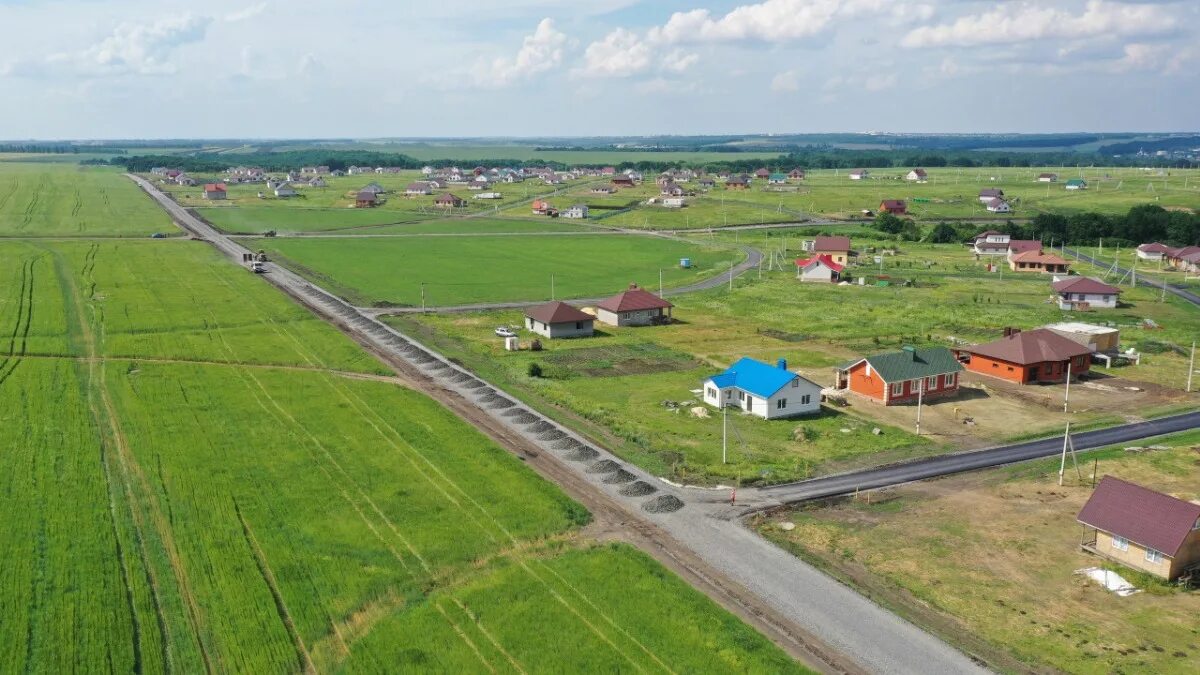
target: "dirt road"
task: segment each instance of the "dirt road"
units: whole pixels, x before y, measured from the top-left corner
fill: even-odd
[[[603,522],[675,570],[716,601],[753,624],[795,656],[826,672],[929,673],[977,672],[982,669],[971,659],[746,529],[739,518],[744,509],[729,507],[727,492],[679,489],[623,462],[600,445],[528,409],[516,399],[420,343],[370,317],[286,269],[270,263],[262,277],[392,365],[400,375],[523,458],[530,465],[597,513]],[[142,178],[130,176],[185,229],[240,262],[247,250],[190,214]]]

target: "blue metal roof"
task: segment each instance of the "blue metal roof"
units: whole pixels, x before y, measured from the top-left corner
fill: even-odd
[[[734,387],[763,398],[768,398],[787,385],[795,378],[800,376],[787,370],[744,356],[722,373],[712,376],[707,379],[720,388]]]

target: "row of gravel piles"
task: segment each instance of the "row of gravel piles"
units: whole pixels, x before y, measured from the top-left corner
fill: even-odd
[[[632,497],[649,495],[657,491],[657,488],[646,482],[640,480],[624,486],[619,489],[618,493],[624,496]]]

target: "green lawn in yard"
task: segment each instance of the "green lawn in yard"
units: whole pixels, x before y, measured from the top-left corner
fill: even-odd
[[[426,303],[431,306],[486,302],[550,300],[552,274],[556,299],[613,295],[633,281],[656,290],[660,268],[666,286],[676,286],[705,278],[728,268],[730,261],[743,259],[744,254],[729,247],[694,244],[665,238],[630,235],[591,234],[574,236],[507,236],[311,239],[294,238],[256,240],[253,247],[261,247],[309,277],[358,304],[392,304],[420,306],[423,283]],[[679,269],[679,259],[688,256],[694,261],[692,269]]]
[[[146,236],[158,232],[174,234],[179,231],[161,209],[130,180],[114,169],[85,167],[64,163],[0,162],[0,237],[105,236]]]

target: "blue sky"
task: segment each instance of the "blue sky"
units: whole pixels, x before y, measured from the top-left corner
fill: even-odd
[[[0,138],[310,137],[612,135],[859,131],[921,132],[1194,131],[1200,118],[1200,3],[1192,1],[850,0],[651,0],[416,2],[405,0],[213,0],[203,3],[162,0],[0,0]]]

